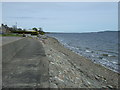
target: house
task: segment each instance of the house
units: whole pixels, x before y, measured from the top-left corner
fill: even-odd
[[[0,33],[5,34],[11,33],[10,32],[9,27],[6,25],[2,24],[0,29]]]

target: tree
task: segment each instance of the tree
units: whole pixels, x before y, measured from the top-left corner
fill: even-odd
[[[39,31],[43,31],[41,27],[40,26]]]
[[[40,33],[38,34],[44,35],[46,33],[41,29],[43,28],[39,28],[38,32]]]
[[[14,31],[12,27],[9,27],[9,29],[11,32]]]
[[[26,31],[26,29],[23,29],[23,31]]]
[[[32,28],[33,30],[38,31],[38,29],[36,28]]]
[[[16,29],[19,31],[22,31],[22,29],[20,28]]]
[[[4,26],[4,24],[1,24],[1,26]]]

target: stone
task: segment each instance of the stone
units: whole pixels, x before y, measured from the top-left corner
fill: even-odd
[[[108,88],[106,86],[102,86],[102,88]]]
[[[106,86],[111,89],[114,87],[110,85]]]
[[[58,86],[56,84],[52,83],[50,83],[50,88],[58,88]]]
[[[96,75],[95,74],[95,79],[98,80],[100,79],[100,77]]]

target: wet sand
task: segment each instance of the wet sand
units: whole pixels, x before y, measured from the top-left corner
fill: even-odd
[[[40,42],[42,42],[42,44],[45,50],[45,53],[49,60],[49,72],[50,78],[49,80],[51,89],[52,88],[118,88],[118,77],[120,76],[119,74],[108,69],[98,64],[93,63],[91,60],[84,58],[86,57],[81,56],[70,50],[66,48],[60,43],[59,43],[57,39],[49,37],[45,37],[45,36],[41,39],[40,37]]]

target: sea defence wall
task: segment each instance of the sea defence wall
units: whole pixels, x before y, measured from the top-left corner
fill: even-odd
[[[28,38],[21,38],[21,39],[8,43],[2,46],[2,64],[4,64],[8,62],[8,61],[12,59],[13,56],[25,46],[27,45],[29,41]]]

